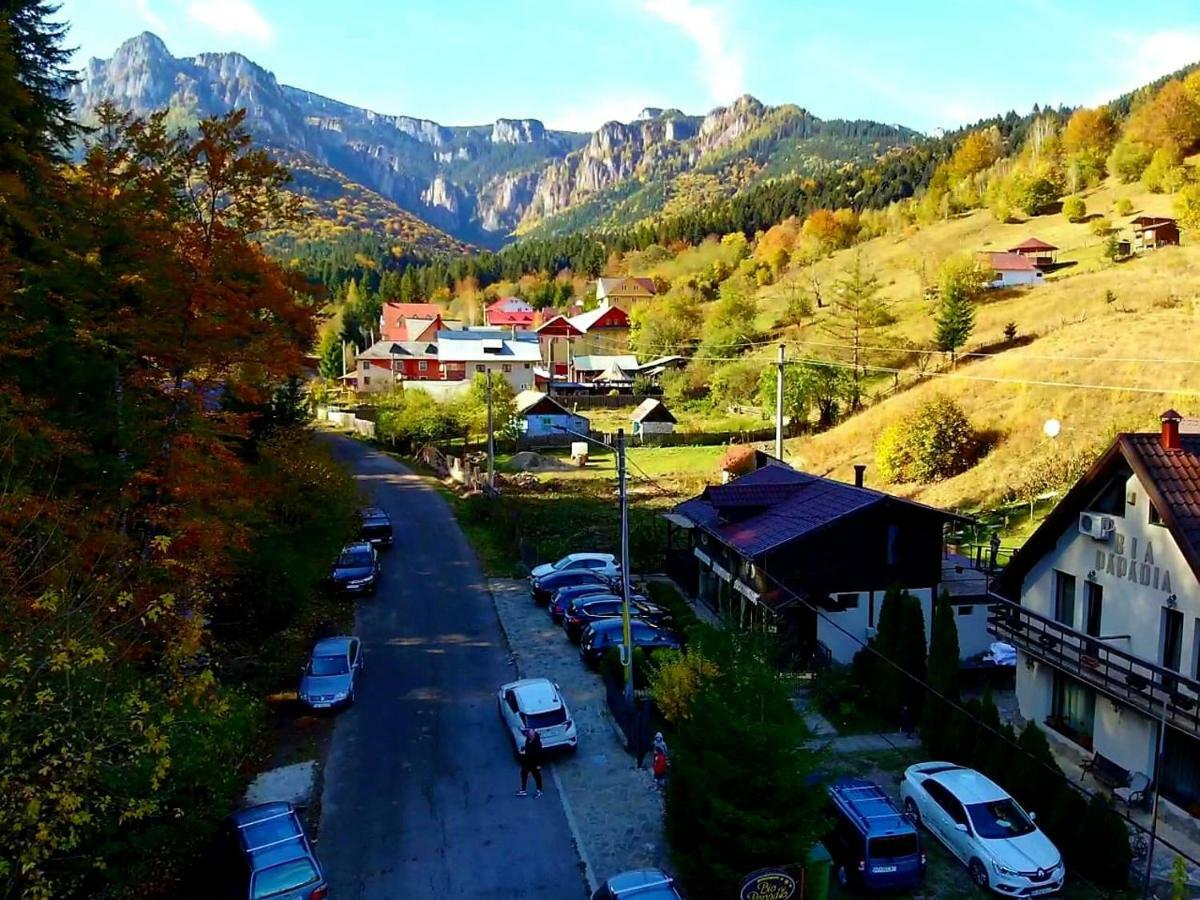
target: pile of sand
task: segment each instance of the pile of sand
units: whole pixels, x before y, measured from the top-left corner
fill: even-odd
[[[538,471],[569,470],[576,467],[554,456],[544,455],[531,451],[524,451],[516,454],[508,461],[505,468],[518,471]]]

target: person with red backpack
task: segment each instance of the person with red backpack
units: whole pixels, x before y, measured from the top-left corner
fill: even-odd
[[[652,770],[656,787],[662,790],[665,785],[669,764],[666,743],[663,734],[659,732],[655,734],[652,762]]]

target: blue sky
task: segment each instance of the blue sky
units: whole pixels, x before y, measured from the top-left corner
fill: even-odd
[[[929,130],[958,125],[1013,108],[1025,112],[1035,103],[1097,103],[1200,58],[1200,2],[1169,0],[1143,4],[1122,0],[855,0],[299,0],[61,0],[79,65],[92,56],[108,57],[122,40],[146,29],[159,34],[177,57],[215,50],[239,50],[274,72],[280,81],[383,112],[428,117],[445,124],[479,124],[501,117],[537,117],[553,127],[589,130],[610,119],[629,120],[644,106],[673,106],[699,114],[748,92],[769,103],[795,102],[823,117],[866,118]]]

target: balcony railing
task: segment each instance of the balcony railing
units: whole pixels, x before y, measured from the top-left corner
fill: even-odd
[[[1168,724],[1194,737],[1200,737],[1200,682],[1117,648],[1101,637],[1087,635],[998,596],[989,618],[989,630],[1001,640],[1016,646],[1031,656],[1067,673],[1110,697],[1156,719],[1163,718],[1164,704]]]

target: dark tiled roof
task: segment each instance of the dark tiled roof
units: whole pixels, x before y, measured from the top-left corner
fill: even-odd
[[[707,487],[704,493],[677,506],[675,510],[747,558],[754,558],[777,547],[811,535],[838,521],[880,503],[892,502],[908,504],[933,512],[939,511],[873,490],[797,471],[785,466],[765,466],[726,485]]]
[[[1053,549],[1056,541],[1086,506],[1104,480],[1110,477],[1122,461],[1137,475],[1195,575],[1200,579],[1200,435],[1184,433],[1180,435],[1180,450],[1170,451],[1163,449],[1161,433],[1121,434],[1092,467],[1070,490],[1015,555],[1001,576],[1000,586],[1012,597],[1019,596],[1022,579],[1041,557]]]

